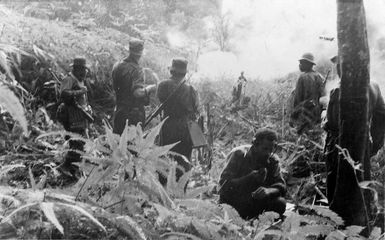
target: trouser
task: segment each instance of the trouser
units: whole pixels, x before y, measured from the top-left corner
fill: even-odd
[[[182,118],[170,118],[166,120],[160,132],[160,145],[162,146],[179,142],[179,143],[170,150],[184,156],[185,158],[181,156],[173,156],[173,160],[177,162],[178,166],[176,173],[176,179],[178,180],[183,174],[185,172],[189,171],[192,167],[191,163],[190,163],[192,151],[192,144],[188,127],[187,123],[188,119],[186,117]],[[165,185],[167,183],[167,179],[163,176],[160,175],[159,179],[161,183]]]
[[[135,125],[135,126],[140,122],[143,124],[145,120],[145,113],[144,108],[128,108],[118,107],[114,113],[113,128],[113,133],[121,135],[126,125],[126,121],[128,121],[128,125]]]
[[[71,136],[68,135],[64,138],[69,141],[69,151],[66,153],[62,167],[67,168],[73,175],[78,169],[79,168],[71,163],[80,162],[81,162],[81,153],[84,152],[84,148],[85,142],[80,140],[75,139],[71,139]],[[83,136],[85,135],[85,131],[77,131],[73,133],[75,133],[79,134]]]

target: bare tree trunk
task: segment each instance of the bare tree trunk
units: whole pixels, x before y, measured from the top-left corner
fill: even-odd
[[[368,136],[368,109],[369,100],[368,95],[369,83],[370,79],[369,72],[369,64],[370,64],[365,15],[363,0],[337,0],[337,4],[338,14],[337,19],[338,41],[339,54],[341,67],[340,122],[340,146],[347,149],[354,162],[363,164],[365,158]],[[340,157],[338,163],[337,184],[334,198],[331,204],[331,209],[336,211],[345,221],[347,225],[355,225],[368,226],[368,218],[365,203],[361,189],[358,184],[357,176],[353,167],[345,158]]]

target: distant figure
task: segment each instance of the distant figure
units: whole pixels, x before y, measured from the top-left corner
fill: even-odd
[[[139,122],[144,123],[145,119],[145,111],[144,106],[149,104],[149,94],[156,91],[156,85],[149,85],[145,88],[144,84],[143,71],[141,66],[139,65],[139,61],[142,55],[144,44],[143,40],[131,40],[129,43],[129,56],[118,62],[113,67],[112,72],[113,86],[116,96],[116,104],[114,113],[113,132],[120,135],[124,131],[127,119],[129,125],[137,125]]]
[[[194,87],[184,82],[179,88],[176,93],[166,104],[164,107],[164,117],[168,117],[161,129],[159,136],[160,136],[160,144],[161,146],[180,142],[170,150],[185,156],[190,162],[192,153],[193,143],[190,136],[189,127],[189,121],[195,121],[197,116],[199,103],[198,94]],[[158,88],[157,95],[162,104],[173,93],[186,76],[188,63],[186,59],[182,58],[177,58],[172,60],[172,64],[170,71],[171,76],[170,79],[160,82]],[[184,171],[189,171],[191,167],[190,163],[185,161],[182,157],[177,157],[176,160],[180,166],[184,168]],[[181,172],[177,172],[177,178],[181,177]]]
[[[297,128],[297,132],[301,134],[313,128],[313,126],[321,122],[321,106],[319,100],[324,94],[324,88],[323,84],[324,80],[322,76],[312,68],[315,64],[313,54],[309,53],[305,53],[299,60],[299,68],[301,72],[302,72],[297,81],[296,86],[294,93],[294,109],[290,119],[294,122]]]
[[[67,77],[62,80],[60,91],[61,104],[58,108],[57,115],[58,120],[62,123],[66,131],[76,133],[86,137],[90,121],[93,121],[92,112],[88,102],[87,94],[88,90],[85,84],[85,80],[88,69],[85,58],[81,57],[78,57],[73,60],[72,70]],[[78,168],[71,163],[81,161],[81,156],[80,152],[84,151],[84,142],[79,140],[73,140],[68,136],[65,137],[69,140],[70,151],[66,155],[63,164],[58,168],[69,175],[73,175],[77,172]]]
[[[235,104],[235,106],[240,106],[238,105],[242,104],[242,91],[244,91],[244,88],[247,82],[247,80],[244,76],[244,72],[242,71],[240,76],[239,77],[237,81],[236,86],[233,86],[232,95],[232,104]]]
[[[264,211],[274,211],[282,215],[286,207],[286,202],[284,198],[286,191],[286,184],[281,175],[279,163],[275,155],[273,155],[277,140],[277,134],[272,130],[263,128],[258,130],[251,145],[245,145],[233,149],[227,157],[227,164],[220,177],[220,188],[219,192],[220,196],[220,203],[226,203],[234,207],[238,212],[242,218],[247,219],[255,218]]]

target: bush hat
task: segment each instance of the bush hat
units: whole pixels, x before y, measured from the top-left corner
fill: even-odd
[[[142,55],[144,47],[144,41],[137,39],[133,39],[129,41],[129,48],[130,54],[138,55]]]
[[[172,60],[172,64],[170,68],[170,71],[183,74],[187,73],[187,67],[188,61],[184,58],[176,58]]]
[[[75,66],[79,67],[83,67],[88,69],[89,67],[86,63],[86,59],[83,57],[76,57],[73,59],[73,63],[70,64],[71,67],[75,67]]]

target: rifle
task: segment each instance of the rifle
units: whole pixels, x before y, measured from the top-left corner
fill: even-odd
[[[165,101],[158,106],[149,116],[145,121],[144,125],[143,123],[143,128],[145,128],[154,118],[160,114],[160,113],[164,108],[169,101],[174,97],[177,92],[185,82],[186,82],[190,79],[192,75],[190,75],[189,78],[185,78],[181,81],[173,92],[167,97]]]
[[[327,82],[329,75],[331,71],[330,68],[327,73],[323,82],[323,86],[325,86]]]
[[[74,101],[74,106],[80,110],[82,111],[82,112],[89,121],[94,122],[94,119],[92,115],[83,107],[76,102],[78,101]],[[60,81],[58,76],[53,72],[51,68],[48,68],[48,70],[51,74],[55,80],[57,83],[58,81],[58,85],[61,85],[61,81]],[[55,90],[56,92],[56,89]]]

